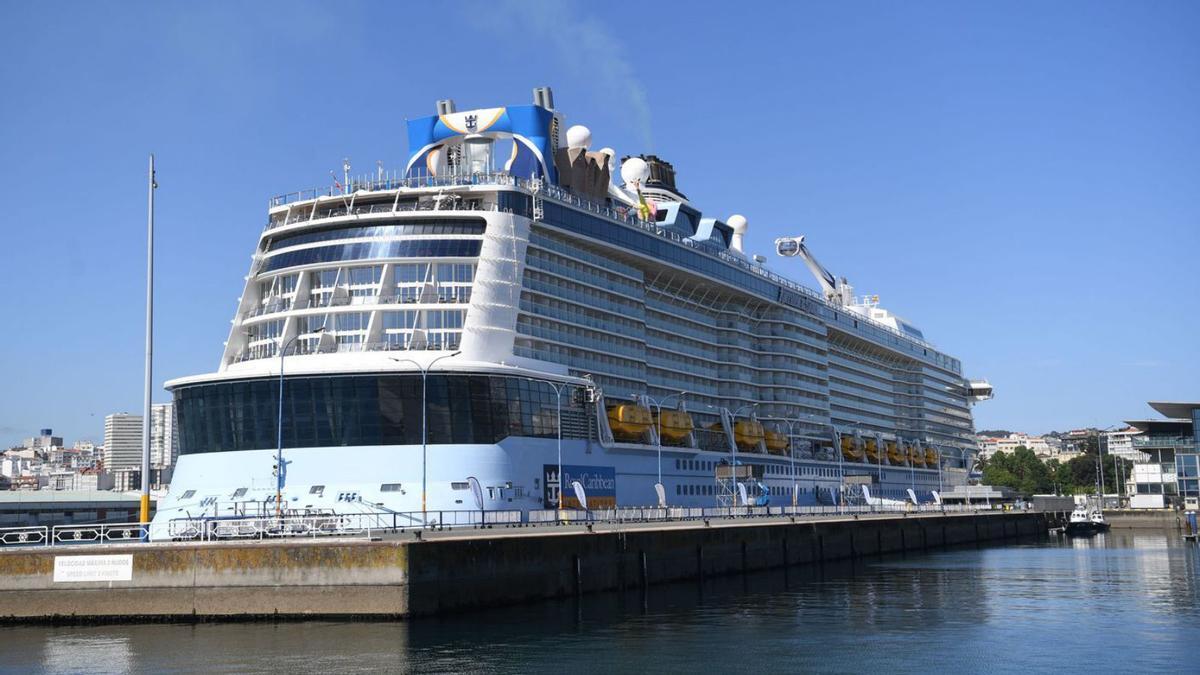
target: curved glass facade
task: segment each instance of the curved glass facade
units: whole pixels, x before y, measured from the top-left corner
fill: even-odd
[[[486,223],[481,219],[407,219],[399,224],[346,227],[292,235],[269,240],[266,250],[272,251],[292,246],[316,242],[346,239],[381,237],[394,237],[420,235],[483,235]]]
[[[422,377],[412,374],[285,377],[283,424],[283,444],[285,448],[422,444]],[[482,375],[452,375],[432,374],[428,377],[427,418],[429,444],[493,444],[509,436],[555,438],[557,434],[557,403],[554,389],[546,383],[517,378]],[[174,390],[181,454],[264,449],[277,447],[278,379],[269,378],[183,386]],[[587,416],[579,398],[563,391],[564,437],[582,437],[572,433]]]
[[[260,273],[297,266],[319,263],[391,258],[418,257],[478,257],[482,242],[478,240],[466,239],[438,240],[420,239],[413,240],[350,243],[304,249],[277,254],[267,258]]]

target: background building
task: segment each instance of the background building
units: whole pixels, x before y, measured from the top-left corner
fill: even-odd
[[[1134,447],[1133,437],[1141,433],[1137,428],[1132,426],[1124,429],[1101,433],[1103,450],[1106,455],[1114,455],[1126,460],[1137,461],[1145,459],[1145,455]]]
[[[109,414],[105,419],[105,436],[103,460],[105,470],[111,472],[124,468],[140,468],[142,449],[142,416],[124,413]]]
[[[1018,447],[1023,446],[1031,450],[1039,457],[1047,457],[1055,454],[1055,449],[1043,438],[1039,436],[1031,436],[1021,433],[1011,433],[1004,437],[986,437],[980,439],[981,457],[988,458],[998,452],[1012,453]]]
[[[58,437],[53,435],[52,429],[46,428],[40,430],[39,435],[25,440],[22,447],[36,449],[47,449],[51,447],[61,447],[63,444],[63,437]]]
[[[1131,437],[1131,446],[1142,457],[1136,458],[1129,486],[1130,506],[1134,508],[1157,508],[1181,506],[1191,509],[1200,507],[1200,453],[1197,448],[1200,437],[1200,402],[1171,402],[1153,401],[1148,404],[1164,418],[1126,421],[1130,426],[1137,429],[1139,433]]]
[[[151,466],[160,468],[174,465],[178,457],[178,443],[174,420],[174,409],[172,403],[152,404],[151,411]]]

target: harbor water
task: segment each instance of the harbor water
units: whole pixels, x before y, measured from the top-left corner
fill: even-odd
[[[18,626],[0,628],[0,671],[17,673],[312,672],[728,672],[929,673],[933,672],[1024,673],[1064,669],[1095,672],[1193,671],[1200,638],[1200,555],[1175,532],[1127,531],[1074,539],[1058,538],[994,547],[971,547],[753,574],[406,622],[342,622],[109,625],[86,627]]]

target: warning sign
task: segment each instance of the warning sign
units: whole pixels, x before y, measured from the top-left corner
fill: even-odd
[[[132,554],[121,555],[89,555],[55,556],[54,581],[56,583],[63,582],[127,581],[132,580]]]

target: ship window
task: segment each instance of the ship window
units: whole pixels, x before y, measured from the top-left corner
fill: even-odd
[[[318,242],[352,239],[396,237],[418,235],[481,235],[484,231],[484,223],[471,220],[452,219],[426,220],[407,220],[401,224],[341,228],[311,232],[284,237],[271,241],[265,250],[273,251],[288,247]]]
[[[180,495],[180,499],[187,499],[192,498],[196,494],[196,490],[187,490]]]
[[[323,485],[315,485],[310,488],[309,494],[315,495],[319,497],[323,496],[323,492],[326,486]]]
[[[381,492],[397,492],[401,491],[401,483],[384,483],[386,484],[381,484],[380,489]]]
[[[243,487],[236,489],[232,495],[233,498],[238,498],[243,496],[247,493],[247,488]]]
[[[421,376],[405,373],[392,375],[298,376],[285,380],[283,441],[286,448],[421,444]],[[428,381],[427,415],[429,444],[492,444],[511,436],[554,438],[557,433],[556,396],[548,384],[498,376],[431,374]],[[262,379],[180,387],[175,393],[182,454],[277,447],[278,381]],[[576,396],[563,396],[564,438],[590,438],[587,405]]]
[[[343,261],[414,257],[478,257],[481,246],[481,241],[464,239],[452,240],[414,239],[397,241],[351,243],[295,250],[272,255],[264,262],[262,273],[302,265]]]

